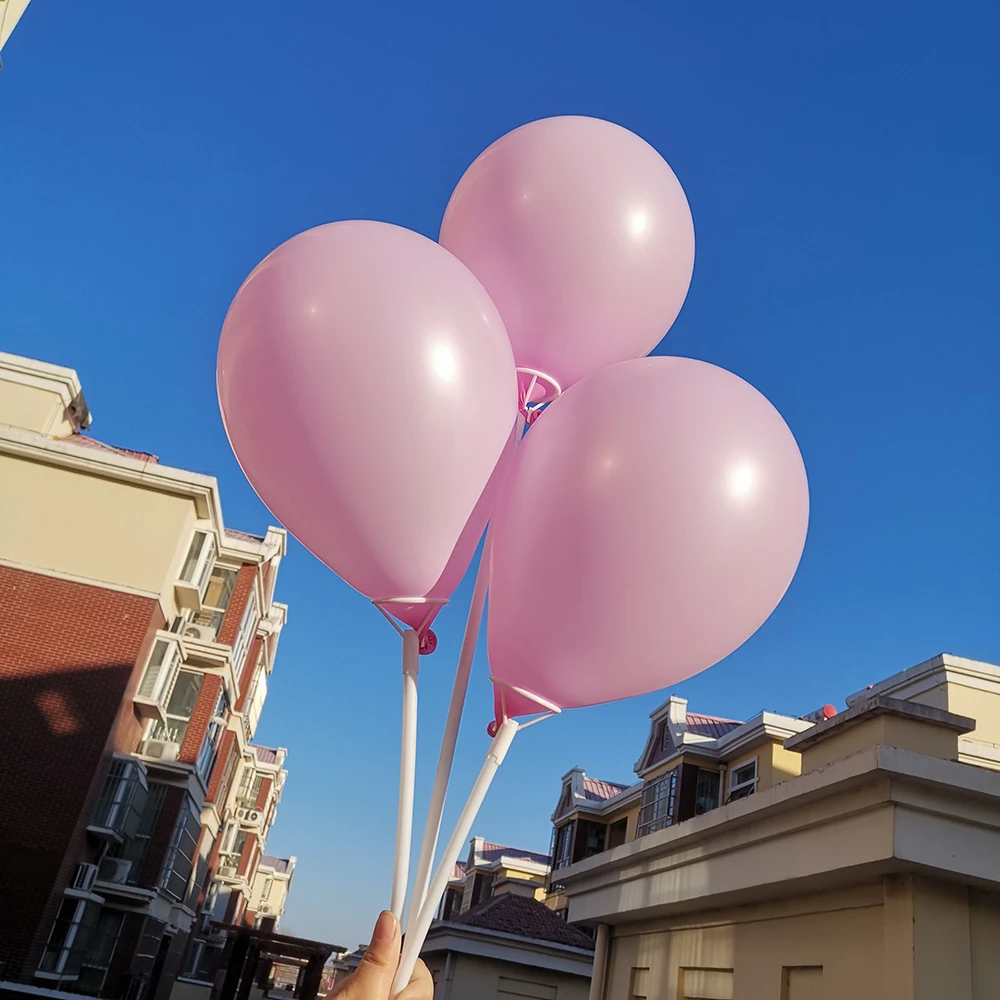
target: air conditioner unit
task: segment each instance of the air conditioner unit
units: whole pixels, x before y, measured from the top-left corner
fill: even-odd
[[[98,866],[93,864],[86,863],[82,863],[77,865],[71,888],[85,892],[91,892],[98,875]]]
[[[199,642],[213,643],[216,639],[216,632],[212,627],[193,623],[188,623],[184,629],[183,634],[185,638],[189,638]]]
[[[270,905],[265,903],[260,905],[258,912],[263,914],[267,914],[271,912],[271,908]]]
[[[147,756],[165,761],[177,761],[181,749],[179,743],[168,741],[155,739],[151,739],[146,742],[143,753]]]
[[[218,876],[225,878],[233,878],[237,877],[237,866],[233,865],[223,865],[218,870]]]
[[[238,821],[253,825],[258,825],[262,822],[263,814],[261,810],[245,808],[241,808],[236,811]]]
[[[133,865],[131,860],[117,858],[106,858],[101,862],[98,877],[100,881],[118,885],[126,885]]]

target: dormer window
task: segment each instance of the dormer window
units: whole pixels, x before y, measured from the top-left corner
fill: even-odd
[[[664,720],[660,725],[659,743],[661,752],[670,752],[673,748],[673,743],[668,723]]]

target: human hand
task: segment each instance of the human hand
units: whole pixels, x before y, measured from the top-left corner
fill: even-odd
[[[353,974],[328,995],[329,1000],[389,1000],[392,983],[399,962],[401,946],[401,932],[399,923],[392,913],[385,911],[378,918],[370,944],[360,964]],[[422,961],[418,961],[408,985],[394,1000],[433,1000],[434,985],[431,976]]]

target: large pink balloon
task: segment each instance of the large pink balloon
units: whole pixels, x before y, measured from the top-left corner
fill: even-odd
[[[558,117],[532,122],[505,135],[483,152],[462,177],[449,202],[440,231],[440,243],[465,262],[483,283],[504,319],[518,365],[544,372],[566,388],[580,378],[613,363],[645,355],[662,339],[680,311],[691,279],[694,255],[694,228],[685,195],[674,173],[657,151],[633,133],[615,124],[588,117]]]
[[[806,473],[795,440],[778,412],[755,388],[723,369],[691,359],[657,357],[619,363],[580,382],[549,407],[523,439],[491,523],[493,554],[488,626],[489,657],[493,676],[564,708],[596,704],[649,692],[678,682],[714,664],[740,646],[774,611],[794,575],[805,541],[809,509]],[[509,715],[541,711],[539,704],[509,692]]]
[[[446,597],[461,578],[490,512],[480,500],[511,437],[517,411],[516,374],[502,319],[481,284],[461,262],[434,242],[405,229],[377,222],[353,221],[320,226],[290,239],[259,264],[237,293],[224,323],[218,357],[219,398],[227,433],[244,472],[270,510],[307,547],[361,593],[375,599]],[[393,609],[407,624],[418,625],[428,607],[419,604]]]

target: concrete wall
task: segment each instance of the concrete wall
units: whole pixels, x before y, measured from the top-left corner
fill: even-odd
[[[72,470],[8,456],[0,456],[0,559],[17,565],[158,595],[169,595],[191,540],[195,517],[194,501]]]
[[[588,1000],[590,981],[588,977],[563,973],[482,957],[453,953],[449,981],[445,979],[447,956],[443,952],[424,957],[435,981],[434,1000],[512,1000],[519,997],[535,1000]]]
[[[836,891],[705,913],[620,926],[614,929],[603,1000],[681,1000],[710,997],[714,1000],[842,1000],[996,1000],[1000,993],[1000,896],[934,880],[900,876]]]
[[[958,760],[958,732],[938,726],[930,725],[923,721],[890,715],[877,715],[856,724],[845,726],[842,732],[835,731],[815,745],[802,750],[802,769],[808,772],[876,745],[891,746],[946,760]]]

